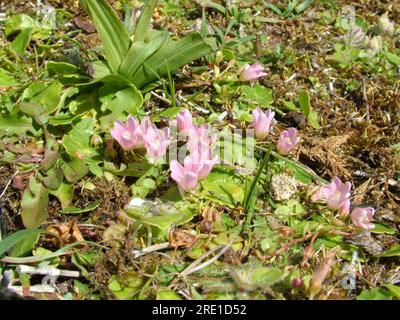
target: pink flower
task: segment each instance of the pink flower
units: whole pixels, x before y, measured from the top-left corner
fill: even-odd
[[[243,67],[243,71],[241,73],[239,77],[240,81],[251,81],[267,75],[266,71],[265,73],[265,69],[260,63],[256,63],[251,65],[247,64]]]
[[[347,217],[350,212],[350,207],[351,203],[349,199],[348,199],[346,200],[342,203],[342,204],[339,209],[339,213],[344,217]]]
[[[352,211],[351,216],[352,221],[354,225],[360,228],[367,230],[373,229],[375,227],[372,223],[375,212],[375,211],[376,210],[371,207],[367,207],[363,208],[357,208]]]
[[[310,199],[312,203],[313,202],[314,203],[324,199],[324,196],[322,192],[323,187],[319,187],[312,195]]]
[[[252,113],[254,126],[255,130],[255,134],[257,138],[261,139],[265,139],[268,134],[270,129],[271,123],[275,116],[275,112],[274,112],[270,109],[269,109],[265,112],[264,112],[259,108],[255,108]]]
[[[129,116],[126,125],[120,121],[116,121],[113,128],[110,132],[114,139],[118,141],[122,148],[127,151],[142,147],[144,146],[141,129],[138,121],[135,117]]]
[[[192,152],[190,156],[185,158],[185,162],[186,160],[187,162],[188,167],[190,165],[193,171],[195,171],[198,175],[199,179],[203,179],[207,177],[216,163],[218,159],[218,157],[217,156],[213,157],[212,151],[211,147],[207,149],[203,150],[196,150]]]
[[[210,133],[209,126],[208,124],[206,124],[199,126],[193,125],[191,129],[188,132],[188,139],[187,146],[188,150],[192,153],[199,150],[208,150],[208,149],[216,140],[216,136],[215,136]]]
[[[350,203],[345,203],[348,199],[350,195],[351,184],[350,182],[342,183],[338,177],[334,177],[331,183],[327,186],[322,187],[322,193],[327,202],[328,207],[333,210],[338,210],[340,209],[344,211],[350,210],[346,208],[350,206]]]
[[[192,164],[189,156],[184,159],[184,166],[182,166],[177,160],[173,160],[170,162],[171,178],[177,182],[179,190],[182,195],[186,192],[195,189],[197,185],[199,178],[195,168]]]
[[[146,148],[149,158],[154,159],[159,159],[165,155],[168,147],[170,143],[169,136],[170,136],[170,132],[169,128],[159,129],[153,124],[146,130],[144,137],[146,144]]]
[[[297,130],[294,128],[290,128],[287,130],[283,131],[279,138],[278,145],[277,143],[277,148],[278,152],[282,155],[288,155],[292,150],[298,143],[299,142],[299,138],[297,136]]]
[[[191,129],[193,125],[193,121],[192,116],[189,110],[185,109],[178,114],[176,119],[177,127],[179,131],[187,131]]]

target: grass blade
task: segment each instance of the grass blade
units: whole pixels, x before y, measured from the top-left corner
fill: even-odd
[[[247,215],[245,223],[243,227],[242,232],[248,228],[250,224],[252,218],[254,206],[256,198],[255,197],[257,193],[258,189],[257,184],[260,179],[262,173],[268,164],[272,149],[271,145],[268,150],[265,154],[263,159],[251,184],[249,188],[246,187],[246,194],[244,198],[243,205],[243,212]]]
[[[129,35],[128,34],[122,23],[112,8],[106,0],[81,0],[83,6],[88,12],[91,17],[92,18],[103,44],[106,57],[112,72],[117,73],[120,65],[127,53],[130,43]]]
[[[144,3],[143,9],[136,26],[135,31],[134,42],[144,42],[145,39],[150,25],[153,12],[158,2],[158,0],[146,0],[145,5]]]

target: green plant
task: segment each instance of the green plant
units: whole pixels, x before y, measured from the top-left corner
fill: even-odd
[[[212,47],[210,42],[197,33],[192,33],[176,41],[171,38],[167,31],[149,30],[151,22],[152,13],[158,1],[156,0],[147,0],[144,5],[140,16],[131,37],[128,31],[118,17],[106,0],[81,0],[82,5],[92,18],[103,44],[109,74],[114,74],[123,76],[139,88],[145,87],[144,86],[193,61],[206,55],[212,51]]]

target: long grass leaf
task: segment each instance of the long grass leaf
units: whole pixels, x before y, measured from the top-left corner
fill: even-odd
[[[139,68],[145,61],[147,59],[157,52],[160,48],[165,42],[169,36],[166,31],[155,38],[149,43],[137,42],[133,43],[121,65],[119,71],[119,73],[127,78],[132,80],[135,73]]]
[[[173,41],[165,45],[151,57],[145,61],[144,65],[141,66],[135,74],[133,81],[136,86],[140,88],[147,84],[168,74],[168,70],[173,73],[177,69],[189,63],[206,55],[212,51],[211,47],[199,33],[193,33],[175,42]]]
[[[134,38],[134,42],[144,42],[145,39],[150,25],[153,12],[158,2],[158,0],[146,0],[145,5],[144,3],[143,9],[135,29]]]
[[[117,73],[120,65],[127,53],[130,43],[129,35],[128,34],[122,23],[112,8],[106,0],[81,0],[83,6],[88,12],[91,17],[92,18],[103,44],[107,61],[113,73]]]
[[[268,165],[268,164],[272,149],[271,145],[268,150],[265,154],[263,159],[251,184],[249,188],[245,191],[247,191],[243,203],[243,212],[247,215],[245,223],[243,227],[243,231],[249,227],[253,215],[254,203],[255,205],[256,196],[258,189],[257,185],[264,170]]]

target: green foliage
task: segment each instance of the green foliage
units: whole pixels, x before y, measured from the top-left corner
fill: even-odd
[[[60,213],[70,215],[77,215],[95,210],[101,203],[101,201],[99,200],[89,204],[84,208],[71,207],[67,207],[61,210]]]
[[[21,206],[22,210],[21,214],[23,223],[25,227],[29,229],[33,229],[39,227],[43,223],[44,223],[48,215],[48,211],[47,207],[48,203],[48,193],[47,189],[32,176],[31,176],[29,180],[29,187],[24,191],[21,202]]]
[[[269,105],[274,101],[273,96],[272,90],[261,85],[258,84],[254,86],[247,86],[249,85],[241,86],[241,88],[242,92],[245,98],[249,100],[249,101],[263,106],[267,106]]]
[[[135,30],[133,37],[133,43],[130,39],[127,31],[122,23],[106,0],[80,0],[92,18],[102,40],[108,64],[112,73],[123,75],[137,87],[141,88],[153,81],[165,76],[170,72],[174,71],[180,67],[206,55],[211,52],[211,47],[199,34],[193,33],[188,35],[184,38],[177,41],[172,40],[168,33],[155,31],[149,32],[149,27],[152,13],[157,3],[157,0],[148,0],[145,4]]]
[[[7,251],[16,245],[26,240],[30,241],[37,235],[39,235],[44,232],[42,229],[28,229],[26,230],[21,230],[16,232],[12,234],[0,241],[0,256],[4,255]]]
[[[364,290],[357,296],[357,300],[391,300],[393,296],[391,292],[382,288],[374,288],[372,289]]]

